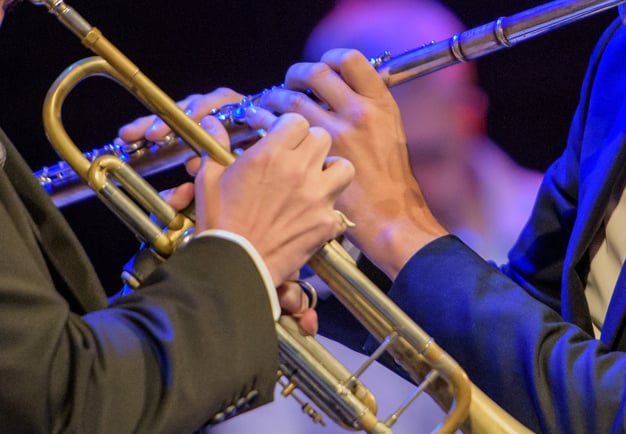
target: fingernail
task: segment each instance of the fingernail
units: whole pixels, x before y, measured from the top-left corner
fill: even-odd
[[[164,122],[162,120],[158,119],[156,119],[148,129],[147,132],[148,134],[156,131],[161,128],[164,124]]]
[[[259,120],[259,115],[260,117],[259,111],[255,106],[251,106],[247,108],[246,113],[246,120],[249,124],[253,124],[257,121]]]

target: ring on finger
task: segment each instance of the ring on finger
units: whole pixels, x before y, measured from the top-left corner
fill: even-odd
[[[342,226],[346,228],[352,228],[356,227],[356,223],[351,220],[342,212],[340,210],[334,209],[334,212],[340,217]]]
[[[317,291],[311,283],[305,280],[297,279],[299,280],[292,280],[288,281],[298,284],[307,297],[308,301],[308,305],[306,309],[310,308],[315,309],[318,299]],[[303,311],[291,314],[292,317],[297,318],[301,318],[303,314],[304,310]]]

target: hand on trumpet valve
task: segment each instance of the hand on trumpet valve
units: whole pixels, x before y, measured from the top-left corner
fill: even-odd
[[[264,109],[249,109],[248,121],[253,128],[264,128],[268,134],[246,151],[230,166],[224,168],[209,158],[204,159],[196,180],[196,193],[198,225],[207,228],[218,228],[241,234],[249,240],[259,252],[270,270],[275,284],[280,285],[305,263],[325,242],[343,233],[347,227],[334,211],[334,203],[352,180],[354,173],[352,165],[345,159],[327,156],[331,145],[328,133],[320,127],[312,127],[301,115],[287,114],[277,117]],[[222,127],[219,122],[206,120],[218,128]]]
[[[293,316],[296,320],[302,330],[309,335],[313,336],[317,333],[318,325],[318,319],[315,310],[318,298],[316,289],[307,281],[298,279],[298,273],[296,272],[287,280],[281,285],[277,287],[277,292],[278,298],[283,314]],[[174,188],[161,192],[161,194],[168,203],[178,211],[182,210],[190,205],[194,197],[194,185],[191,183],[186,183]]]

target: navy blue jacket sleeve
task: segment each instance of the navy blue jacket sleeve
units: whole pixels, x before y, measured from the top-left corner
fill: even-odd
[[[465,368],[473,382],[504,408],[530,428],[538,432],[587,433],[624,432],[626,354],[609,351],[607,347],[561,317],[552,309],[536,299],[508,277],[482,259],[455,237],[449,236],[432,242],[414,256],[396,279],[389,295],[404,310]]]
[[[566,148],[561,156],[547,172],[529,222],[509,256],[510,261],[501,271],[482,260],[458,240],[451,236],[435,241],[417,253],[401,272],[389,294],[399,305],[466,369],[471,379],[500,405],[528,426],[539,432],[560,433],[605,433],[626,431],[626,354],[620,345],[609,346],[594,338],[584,292],[585,280],[589,265],[588,246],[604,217],[605,204],[614,183],[621,179],[626,158],[626,83],[624,72],[624,53],[626,49],[626,27],[616,20],[601,38],[591,59]]]

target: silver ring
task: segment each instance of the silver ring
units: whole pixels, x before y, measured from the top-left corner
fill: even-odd
[[[306,295],[308,300],[308,308],[315,309],[318,301],[318,297],[317,292],[312,284],[305,280],[298,279],[296,280],[288,280],[288,282],[296,283]],[[303,311],[289,314],[294,318],[298,319],[302,317],[304,310]]]
[[[300,287],[307,296],[309,300],[308,307],[313,309],[317,306],[318,298],[317,293],[315,287],[309,282],[305,280],[299,279],[295,281]]]

